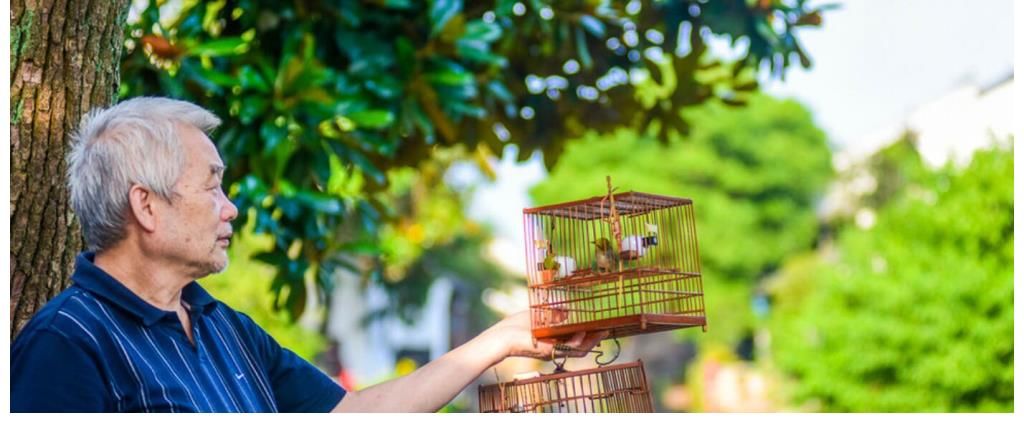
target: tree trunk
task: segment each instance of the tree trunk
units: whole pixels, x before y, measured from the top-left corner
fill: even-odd
[[[67,286],[75,257],[83,245],[78,223],[69,206],[65,158],[69,145],[69,137],[84,114],[94,107],[109,105],[116,98],[128,0],[14,0],[11,5],[11,166],[10,200],[11,332],[12,339],[39,308]]]

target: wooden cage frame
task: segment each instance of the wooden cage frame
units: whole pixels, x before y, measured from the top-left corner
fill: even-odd
[[[653,400],[642,361],[638,361],[571,372],[563,371],[528,379],[479,386],[480,413],[564,412],[583,413],[649,413],[654,412]]]
[[[534,337],[564,339],[578,332],[608,330],[611,338],[699,326],[707,330],[693,203],[690,199],[635,192],[626,192],[565,203],[525,209],[523,213],[532,328]],[[594,245],[599,238],[613,239],[619,256],[617,269],[597,273],[587,264],[597,260]],[[560,276],[554,277],[552,271],[544,269],[546,255],[557,251]],[[637,244],[643,236],[654,232],[655,244],[629,251],[623,246]]]

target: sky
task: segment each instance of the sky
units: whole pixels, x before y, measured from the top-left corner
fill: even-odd
[[[812,68],[804,70],[797,66],[788,70],[784,81],[762,81],[762,89],[771,95],[794,98],[807,106],[835,149],[856,146],[863,138],[902,120],[911,110],[961,85],[972,83],[984,87],[1013,73],[1013,0],[861,0],[834,2],[815,2],[811,4],[839,3],[840,8],[825,12],[822,27],[802,30],[798,36],[813,60]],[[470,202],[468,215],[495,228],[497,239],[490,253],[512,271],[524,271],[521,209],[532,206],[526,190],[547,176],[539,157],[522,164],[515,164],[516,148],[508,146],[501,160],[496,163],[497,182],[482,182]],[[459,176],[468,182],[471,177]]]
[[[795,98],[811,108],[818,123],[828,134],[835,148],[856,146],[862,138],[899,120],[915,107],[960,85],[972,83],[984,86],[1008,76],[1013,70],[1013,0],[904,0],[898,1],[862,0],[840,2],[840,9],[826,12],[822,28],[808,28],[797,35],[815,62],[810,70],[790,68],[784,82],[767,82],[763,89],[770,94]]]

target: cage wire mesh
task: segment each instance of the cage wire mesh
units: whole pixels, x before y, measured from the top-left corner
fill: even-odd
[[[554,205],[525,209],[523,213],[526,247],[527,272],[533,333],[536,338],[567,338],[580,331],[609,330],[611,338],[698,326],[707,330],[693,204],[690,199],[634,192],[627,192]]]
[[[653,413],[653,403],[642,361],[638,361],[572,372],[558,372],[533,378],[479,386],[479,404],[481,413],[563,412],[576,413]]]

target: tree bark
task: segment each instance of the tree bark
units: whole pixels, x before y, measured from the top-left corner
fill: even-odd
[[[69,136],[76,128],[82,116],[94,107],[109,105],[116,98],[119,82],[119,65],[124,39],[124,29],[129,0],[14,0],[11,5],[11,168],[10,199],[11,333],[12,339],[39,308],[68,285],[75,257],[83,245],[78,223],[70,208],[66,177],[66,154],[69,147]]]

